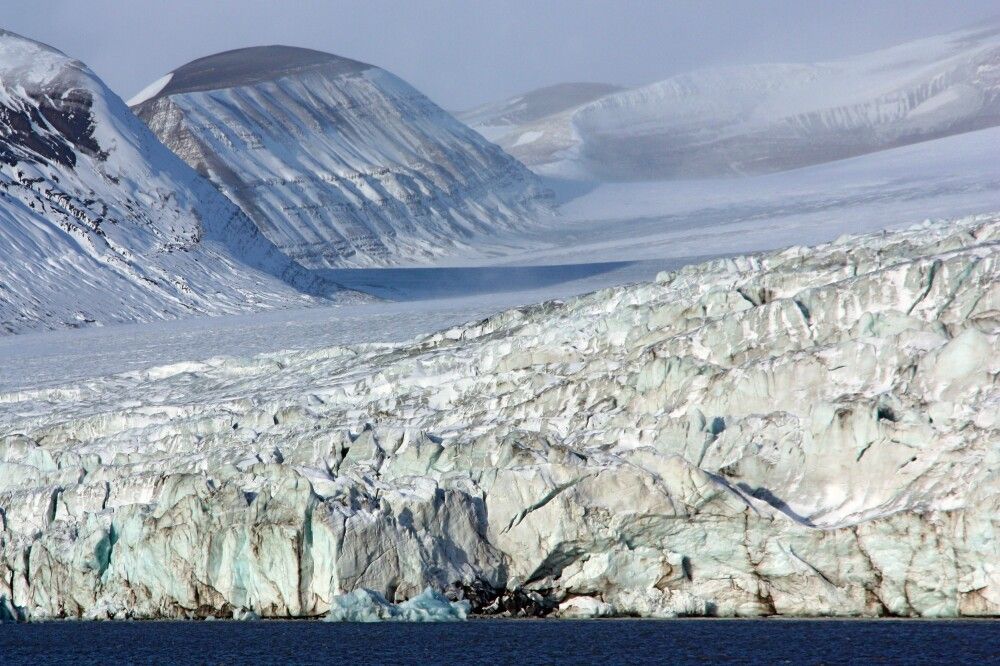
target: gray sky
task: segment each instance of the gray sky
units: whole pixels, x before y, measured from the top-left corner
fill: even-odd
[[[1000,15],[998,0],[882,0],[822,2],[815,0],[598,1],[594,0],[304,0],[283,2],[254,0],[24,0],[5,6],[2,27],[50,44],[88,63],[113,89],[126,99],[165,73],[194,58],[233,48],[275,43],[310,47],[377,64],[404,78],[448,109],[458,110],[551,83],[584,80],[636,85],[702,66],[744,62],[813,61],[872,50],[910,39],[966,26]]]

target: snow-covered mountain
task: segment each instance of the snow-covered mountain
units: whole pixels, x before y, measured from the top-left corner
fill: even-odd
[[[486,136],[504,136],[517,126],[534,122],[552,115],[573,109],[604,96],[614,93],[624,91],[624,87],[610,84],[587,82],[573,82],[552,85],[533,90],[499,102],[489,103],[457,114],[458,118]]]
[[[408,84],[378,67],[317,51],[278,45],[229,51],[193,61],[158,80],[129,103],[168,147],[207,177],[254,220],[267,237],[290,256],[310,267],[355,266],[420,261],[462,246],[473,235],[520,227],[547,206],[547,194],[529,170],[448,114]]]
[[[474,119],[474,126],[541,174],[614,180],[643,180],[749,174],[790,169],[1000,124],[1000,25],[912,41],[881,51],[832,62],[813,64],[768,64],[725,67],[695,71],[632,90],[613,93],[574,108],[512,126],[499,137],[496,128]]]
[[[215,314],[304,305],[321,297],[357,299],[357,295],[315,278],[276,249],[238,208],[169,151],[86,66],[47,46],[5,31],[0,32],[0,333],[98,323],[152,320],[201,313]]]
[[[0,618],[139,617],[347,616],[364,588],[396,601],[415,598],[426,585],[466,599],[478,613],[585,615],[836,615],[967,616],[1000,614],[1000,389],[1000,216],[979,217],[755,255],[720,259],[658,276],[656,281],[510,311],[402,344],[361,345],[184,362],[54,387],[0,393]]]

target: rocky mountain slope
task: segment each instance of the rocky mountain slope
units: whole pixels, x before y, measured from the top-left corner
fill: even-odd
[[[403,344],[366,345],[175,364],[58,388],[0,394],[0,614],[18,618],[96,617],[317,616],[352,605],[344,594],[368,588],[394,602],[415,597],[428,584],[485,612],[575,615],[878,615],[943,616],[1000,614],[1000,354],[1000,216],[985,216],[756,255],[721,259],[659,275],[656,281],[508,312]]]
[[[695,71],[632,90],[614,93],[550,116],[498,127],[494,121],[472,118],[472,125],[541,174],[612,180],[642,180],[709,177],[781,171],[987,127],[1000,125],[1000,26],[994,25],[910,42],[886,50],[832,62],[812,64],[767,64],[725,67]]]
[[[47,46],[3,30],[0,39],[0,333],[98,323],[151,320],[201,313],[213,314],[302,305],[320,298],[352,298],[357,295],[315,278],[280,253],[241,211],[162,145],[128,109],[86,66]]]
[[[135,111],[168,147],[209,179],[252,218],[267,237],[290,256],[310,267],[358,266],[418,262],[464,245],[473,235],[520,227],[546,207],[546,192],[527,169],[446,113],[405,82],[378,67],[325,53],[299,48],[271,46],[228,51],[191,62],[163,78],[131,101]]]

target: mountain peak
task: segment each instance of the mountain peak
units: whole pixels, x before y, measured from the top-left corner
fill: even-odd
[[[7,30],[0,29],[0,74],[5,84],[15,81],[29,89],[47,85],[70,68],[80,71],[86,70],[85,66],[54,47]]]
[[[131,100],[130,105],[168,95],[238,87],[277,79],[299,72],[322,68],[334,74],[348,74],[364,71],[374,67],[366,63],[311,49],[279,45],[271,45],[242,48],[218,53],[194,60],[178,68],[159,81],[161,85],[157,91],[148,89]]]

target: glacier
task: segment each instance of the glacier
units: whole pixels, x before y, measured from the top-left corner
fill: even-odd
[[[421,594],[398,604],[391,604],[379,593],[371,590],[361,589],[334,597],[331,603],[331,609],[323,620],[330,622],[369,622],[392,621],[415,622],[437,622],[460,621],[466,619],[470,608],[469,601],[452,602],[439,592],[427,587]]]
[[[17,619],[69,618],[349,617],[360,608],[389,616],[388,604],[444,608],[417,601],[428,587],[473,613],[521,616],[979,616],[1000,614],[1000,364],[1000,215],[981,215],[874,234],[845,236],[826,244],[715,259],[658,275],[655,281],[522,307],[402,343],[371,343],[174,363],[61,385],[5,390],[0,401],[0,614]]]
[[[466,267],[455,269],[443,262],[425,268],[339,269],[330,277],[345,286],[386,296],[395,302],[279,310],[250,314],[180,319],[149,324],[28,333],[0,338],[0,390],[68,384],[108,374],[235,353],[246,355],[290,349],[306,349],[364,342],[402,342],[415,336],[532,303],[575,296],[613,286],[652,280],[658,272],[726,255],[827,242],[843,234],[902,228],[927,219],[942,220],[995,210],[1000,196],[1000,128],[992,128],[783,173],[733,179],[720,191],[718,181],[664,181],[644,183],[604,183],[561,204],[558,222],[518,235],[519,250],[491,256],[487,244],[462,259]],[[557,279],[531,284],[530,275]]]

